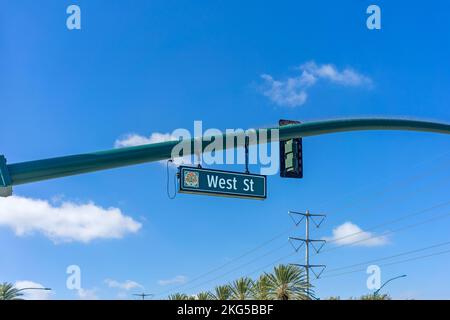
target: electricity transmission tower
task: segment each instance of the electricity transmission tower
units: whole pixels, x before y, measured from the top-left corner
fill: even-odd
[[[310,270],[318,279],[326,267],[325,265],[315,264],[310,264],[310,244],[317,254],[322,249],[326,242],[325,240],[314,239],[310,239],[309,228],[311,220],[318,229],[327,215],[321,214],[311,214],[307,209],[305,213],[301,212],[290,211],[288,212],[297,227],[305,219],[305,238],[289,237],[289,242],[297,253],[301,247],[305,245],[305,264],[291,264],[301,267],[305,268],[307,286],[306,291],[309,298],[313,297],[312,296],[310,288],[311,287],[310,280]],[[295,216],[301,216],[300,220],[296,221]],[[297,241],[302,242],[297,247],[294,242],[299,242]],[[316,272],[315,269],[320,269],[320,271]],[[318,218],[318,221],[314,220]]]

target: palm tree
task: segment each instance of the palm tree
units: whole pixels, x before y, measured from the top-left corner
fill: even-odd
[[[257,300],[269,300],[269,281],[267,275],[263,274],[265,275],[261,275],[259,279],[255,282],[252,288],[252,297]]]
[[[206,291],[207,292],[200,292],[196,295],[196,299],[199,300],[210,300],[212,299],[212,295],[211,293]]]
[[[236,300],[246,300],[251,298],[252,296],[253,280],[247,277],[242,277],[230,284],[231,298],[231,299]]]
[[[213,294],[212,295],[212,299],[217,300],[229,300],[231,292],[230,291],[230,287],[226,285],[221,285],[223,286],[219,286],[215,287],[215,290]]]
[[[182,293],[175,293],[168,296],[169,301],[170,300],[191,300],[193,299],[186,294]]]
[[[307,292],[307,284],[303,270],[297,266],[291,265],[280,265],[275,267],[273,273],[267,274],[268,280],[268,298],[276,300],[304,300],[309,299]]]
[[[19,289],[15,288],[13,284],[5,282],[0,284],[0,300],[23,300],[20,298],[23,294],[20,291]]]

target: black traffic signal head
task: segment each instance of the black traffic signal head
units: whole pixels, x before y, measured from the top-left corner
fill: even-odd
[[[284,140],[280,140],[280,176],[290,178],[302,178],[303,176],[302,146],[302,138],[296,138],[294,139]],[[285,120],[280,120],[278,125],[282,126],[292,124],[298,124],[301,123],[297,121]]]

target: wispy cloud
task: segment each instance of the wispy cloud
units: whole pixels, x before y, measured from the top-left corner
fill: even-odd
[[[318,65],[312,61],[306,63],[299,67],[299,71],[300,70],[304,76],[315,78],[317,80],[321,79],[325,79],[338,84],[348,86],[369,86],[372,84],[372,80],[368,77],[359,73],[351,68],[346,68],[339,71],[333,64],[326,64]]]
[[[131,280],[127,280],[123,282],[120,282],[116,280],[112,279],[105,279],[105,283],[111,288],[115,288],[128,291],[134,289],[138,288],[142,288],[144,287],[140,284],[136,282]]]
[[[116,148],[127,147],[164,142],[169,141],[178,141],[177,137],[174,136],[169,133],[160,133],[156,132],[151,134],[150,136],[145,136],[133,133],[127,134],[120,138],[115,141],[114,145]]]
[[[333,229],[331,237],[323,238],[328,241],[333,241],[334,244],[342,245],[363,246],[367,247],[380,246],[384,245],[388,243],[388,238],[382,235],[378,236],[370,232],[362,230],[359,226],[348,221],[340,225]]]
[[[165,142],[170,141],[178,141],[179,139],[175,136],[169,133],[163,133],[155,132],[148,136],[145,136],[133,133],[127,134],[116,140],[114,144],[115,148],[129,147],[150,144]],[[193,163],[192,159],[192,155],[187,155],[189,156],[180,157],[173,159],[173,164],[177,166],[184,164],[191,164]],[[166,161],[159,161],[163,164],[166,164]]]
[[[302,105],[307,101],[308,95],[308,89],[322,80],[344,86],[372,86],[372,81],[369,77],[365,76],[350,68],[345,68],[341,70],[331,64],[324,64],[318,65],[313,60],[302,65],[295,69],[300,73],[298,75],[281,80],[277,80],[271,75],[262,73],[261,78],[263,79],[262,94],[270,99],[271,101],[280,106],[295,107]]]
[[[178,275],[173,278],[164,280],[159,280],[158,283],[159,285],[163,286],[177,284],[183,284],[187,282],[187,277],[182,275]]]
[[[77,295],[80,300],[98,300],[99,298],[97,294],[97,289],[85,289],[79,288],[81,289],[77,290]]]
[[[95,239],[105,239],[120,238],[129,233],[135,233],[141,228],[141,224],[130,217],[123,214],[120,209],[112,207],[106,208],[98,206],[91,202],[81,204],[67,201],[57,205],[46,200],[36,199],[18,196],[13,196],[6,198],[0,198],[0,227],[3,226],[13,229],[16,235],[23,236],[35,233],[41,233],[56,243],[61,242],[70,242],[75,241],[87,243]]]

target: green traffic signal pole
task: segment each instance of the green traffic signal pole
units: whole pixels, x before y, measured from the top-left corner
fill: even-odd
[[[4,156],[0,156],[0,195],[5,196],[12,195],[12,186],[73,175],[132,165],[163,160],[171,158],[172,148],[180,141],[169,141],[167,142],[115,149],[103,151],[38,160],[8,164]],[[369,130],[401,130],[418,131],[450,134],[450,124],[416,120],[381,118],[358,118],[356,119],[343,119],[308,122],[267,129],[267,141],[270,141],[271,130],[278,129],[280,140],[341,132]],[[201,150],[211,142],[209,138],[203,137]],[[227,136],[234,139],[234,147],[239,136],[232,134]],[[194,150],[195,139],[190,139],[191,150]],[[224,150],[226,146],[227,134],[223,134]],[[258,134],[258,139],[256,143],[260,143]]]

